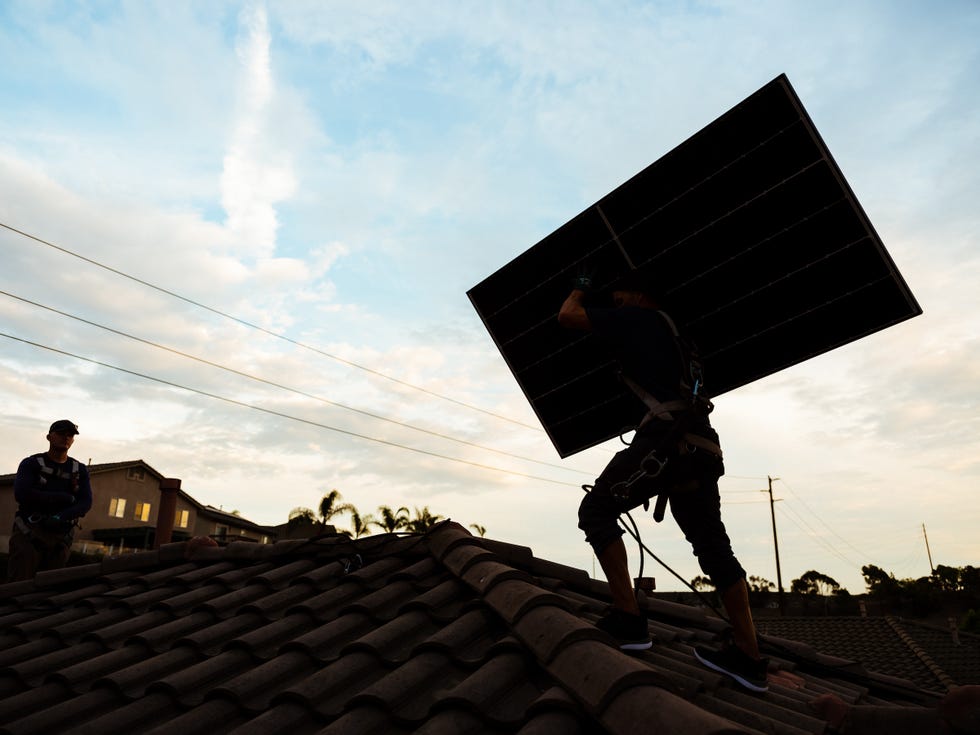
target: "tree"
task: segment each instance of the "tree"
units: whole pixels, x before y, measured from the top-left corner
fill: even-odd
[[[709,591],[715,588],[709,577],[702,575],[700,575],[691,580],[691,585],[695,590],[702,591]]]
[[[923,617],[941,609],[942,601],[942,592],[932,576],[915,579],[904,580],[901,584],[902,596],[902,606],[910,609],[913,615]]]
[[[368,515],[363,517],[358,513],[356,509],[350,509],[352,531],[351,534],[354,539],[359,538],[363,535],[369,534],[370,525],[376,525],[377,521],[372,516]]]
[[[311,524],[316,523],[316,515],[312,509],[304,507],[295,507],[288,513],[287,525],[293,527],[298,525]]]
[[[891,574],[887,573],[882,569],[874,565],[864,565],[861,570],[865,580],[869,594],[878,597],[887,597],[897,595],[901,590],[901,583]]]
[[[374,521],[375,525],[382,529],[388,533],[393,533],[399,530],[407,528],[410,520],[410,514],[408,508],[404,507],[399,507],[395,512],[388,506],[384,505],[378,507],[379,519]]]
[[[775,589],[776,585],[772,582],[764,578],[754,575],[748,577],[749,591],[758,593],[767,592]]]
[[[407,529],[413,533],[425,533],[439,523],[444,517],[432,514],[427,506],[420,509],[416,507],[414,510],[416,515],[407,523]]]
[[[961,587],[960,581],[961,571],[959,568],[955,568],[940,564],[936,566],[932,573],[931,578],[934,585],[940,590],[944,592],[957,592]]]
[[[974,600],[980,601],[980,569],[967,564],[967,566],[960,568],[960,585],[963,593],[970,598]]]
[[[332,489],[329,493],[323,496],[318,507],[321,526],[326,526],[331,519],[335,516],[345,512],[355,512],[356,510],[353,505],[339,502],[342,498],[342,494],[337,489]]]
[[[485,537],[486,532],[486,528],[483,526],[475,523],[468,526],[471,528],[481,537]]]
[[[800,578],[793,580],[791,584],[791,591],[795,593],[819,595],[826,596],[831,594],[840,590],[840,585],[832,578],[814,570],[810,570],[803,574]]]

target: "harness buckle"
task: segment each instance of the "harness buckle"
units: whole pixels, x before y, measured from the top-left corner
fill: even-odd
[[[660,475],[668,461],[666,457],[662,459],[658,457],[655,450],[646,455],[640,464],[640,468],[646,477],[656,477]],[[651,463],[656,466],[651,470]]]

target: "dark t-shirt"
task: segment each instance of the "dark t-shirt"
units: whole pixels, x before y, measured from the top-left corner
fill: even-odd
[[[680,388],[682,364],[682,352],[665,317],[655,309],[628,306],[617,308],[586,308],[593,334],[618,362],[623,373],[641,386],[660,402],[679,400],[683,397]],[[702,434],[709,425],[707,418],[698,417],[692,429]],[[667,422],[651,422],[650,427]]]
[[[672,333],[662,315],[656,310],[638,307],[616,308],[586,308],[593,333],[618,362],[624,374],[642,386],[659,401],[670,401],[680,398],[679,386],[681,373],[680,353]]]

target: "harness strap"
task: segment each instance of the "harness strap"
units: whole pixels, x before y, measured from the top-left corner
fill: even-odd
[[[49,466],[45,463],[43,454],[38,454],[36,458],[40,466],[40,473],[39,481],[42,486],[47,484],[49,477],[52,478],[56,477],[60,479],[69,480],[71,484],[71,493],[77,495],[79,487],[79,464],[77,460],[72,459],[70,472],[61,471]]]
[[[722,450],[719,444],[699,435],[689,432],[683,435],[683,441],[687,444],[696,448],[704,450],[716,455],[720,458],[723,458]]]
[[[635,381],[626,375],[620,375],[623,381],[643,402],[649,409],[636,428],[641,428],[654,419],[673,421],[683,420],[674,416],[671,412],[685,413],[693,410],[690,402],[683,400],[676,400],[663,402],[659,401]],[[694,433],[686,431],[681,435],[679,443],[683,451],[683,443],[707,451],[719,457],[723,457],[721,447],[715,442]]]
[[[674,420],[674,416],[669,412],[673,411],[682,412],[690,408],[690,402],[683,400],[679,400],[663,402],[659,401],[635,381],[625,374],[619,374],[622,380],[643,402],[649,408],[637,428],[642,427],[655,418],[666,420]]]

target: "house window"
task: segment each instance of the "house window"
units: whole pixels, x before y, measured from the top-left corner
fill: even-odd
[[[151,505],[150,503],[137,502],[133,519],[145,522],[149,520]]]
[[[189,511],[185,510],[177,510],[175,516],[174,526],[178,528],[187,528],[189,524]]]
[[[145,469],[137,467],[133,467],[128,469],[127,475],[127,479],[132,481],[143,482],[145,479]]]
[[[225,525],[216,525],[215,533],[219,538],[224,538],[228,535],[229,527]]]
[[[113,498],[110,500],[109,511],[109,516],[120,518],[124,517],[126,501],[126,498]]]

